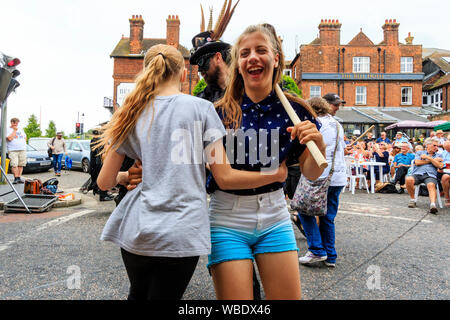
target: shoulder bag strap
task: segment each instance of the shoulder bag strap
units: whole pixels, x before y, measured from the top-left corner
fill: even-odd
[[[336,123],[336,132],[337,130],[336,138],[336,142],[332,160],[332,165],[329,176],[330,175],[332,175],[334,171],[335,157],[337,150],[339,142],[339,124],[337,120],[335,119],[334,119]]]

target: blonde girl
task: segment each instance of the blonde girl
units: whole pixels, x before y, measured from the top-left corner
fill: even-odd
[[[319,177],[323,171],[316,164],[305,145],[307,141],[314,140],[324,155],[325,146],[312,110],[302,99],[289,94],[287,96],[302,122],[294,127],[274,91],[274,85],[280,82],[285,61],[280,42],[273,27],[268,24],[249,26],[238,39],[231,53],[230,79],[223,98],[217,102],[216,109],[226,128],[231,130],[226,143],[227,154],[233,159],[232,167],[241,170],[263,171],[275,163],[279,163],[287,159],[299,163],[301,173],[313,180]],[[212,250],[208,265],[212,273],[217,299],[252,299],[252,259],[256,261],[267,299],[300,299],[301,293],[297,246],[281,183],[270,183],[258,188],[225,190],[212,180],[208,187],[213,192],[211,196],[210,209]],[[239,158],[239,147],[245,147],[246,153],[244,158]],[[242,134],[246,137],[245,141],[238,141]]]

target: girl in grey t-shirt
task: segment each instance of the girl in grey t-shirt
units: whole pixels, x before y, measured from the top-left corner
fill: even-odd
[[[125,155],[142,162],[143,173],[142,182],[125,196],[108,220],[101,236],[102,240],[112,241],[121,247],[122,256],[131,285],[128,299],[181,299],[195,269],[199,256],[211,253],[210,232],[205,185],[205,165],[207,161],[216,180],[222,189],[240,189],[255,188],[278,181],[285,181],[287,174],[286,166],[282,166],[268,174],[235,170],[228,164],[221,138],[227,133],[212,104],[202,99],[182,94],[179,87],[186,77],[183,57],[175,48],[165,45],[156,45],[149,49],[144,58],[144,69],[137,79],[135,88],[127,97],[122,107],[115,112],[111,120],[105,127],[98,145],[105,154],[103,165],[97,180],[100,189],[107,190],[118,184],[116,178]]]

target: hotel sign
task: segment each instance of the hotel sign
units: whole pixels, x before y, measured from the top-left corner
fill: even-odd
[[[366,81],[385,81],[422,81],[424,77],[424,73],[366,73],[302,73],[302,80],[348,80],[355,81],[353,80]]]

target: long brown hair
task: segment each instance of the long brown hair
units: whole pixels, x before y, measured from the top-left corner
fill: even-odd
[[[172,79],[181,75],[181,71],[184,70],[184,59],[180,52],[172,46],[160,44],[152,47],[148,50],[144,58],[144,69],[136,76],[136,86],[133,91],[128,94],[124,102],[123,106],[116,110],[111,119],[102,129],[102,133],[95,149],[103,149],[100,153],[106,153],[111,149],[116,150],[125,140],[135,127],[138,119],[148,105],[152,108],[152,122],[154,117],[154,99],[161,85]]]
[[[231,51],[230,77],[223,97],[216,104],[216,106],[222,114],[223,123],[226,128],[231,128],[238,129],[242,121],[242,115],[241,104],[244,93],[244,81],[238,70],[238,66],[240,44],[244,37],[250,34],[258,32],[265,36],[271,45],[274,55],[279,54],[278,67],[274,69],[272,84],[272,91],[276,83],[280,83],[282,78],[283,70],[285,63],[285,57],[282,48],[282,44],[273,26],[265,22],[264,24],[252,25],[248,27],[239,37]],[[302,99],[290,93],[285,93],[288,100],[295,102],[301,105],[312,115],[316,117],[314,110]]]

